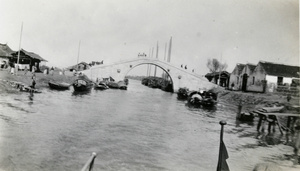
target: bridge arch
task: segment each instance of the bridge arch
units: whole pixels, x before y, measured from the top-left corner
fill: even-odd
[[[124,72],[126,73],[125,74],[124,79],[126,75],[127,76],[129,72],[138,66],[145,65],[149,65],[147,64],[152,65],[153,65],[158,67],[164,71],[169,77],[172,83],[173,91],[174,89],[174,85],[172,76],[170,75],[167,68],[165,68],[162,66],[158,64],[156,64],[152,62],[142,62],[135,65],[136,66],[131,66],[129,70]]]
[[[134,68],[140,65],[149,64],[157,66],[166,72],[170,77],[173,84],[173,89],[176,93],[180,87],[186,87],[191,90],[210,89],[217,86],[209,82],[202,76],[195,74],[197,73],[190,72],[182,68],[173,65],[169,63],[152,58],[137,58],[130,60],[122,61],[110,64],[101,65],[97,65],[92,67],[88,70],[82,72],[94,81],[98,78],[105,78],[112,77],[117,81],[124,80],[125,76]]]

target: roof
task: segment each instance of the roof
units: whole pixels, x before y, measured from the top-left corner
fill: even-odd
[[[237,64],[234,70],[234,71],[237,70],[237,75],[240,75],[242,72],[245,66],[245,64]]]
[[[72,66],[67,67],[66,69],[77,69],[77,66],[81,65],[88,66],[89,66],[89,64],[85,62],[81,62],[77,64]]]
[[[40,56],[39,55],[32,52],[25,51],[24,49],[21,49],[21,52],[28,56],[32,58],[37,59],[41,61],[46,61],[46,62],[48,61],[44,59]],[[18,54],[18,51],[17,51],[12,54]]]
[[[21,49],[22,52],[31,57],[35,59],[37,59],[41,61],[48,61],[44,59],[40,56],[39,55],[32,52],[28,52],[23,49]]]
[[[1,44],[0,42],[0,56],[11,57],[13,56],[10,54],[16,52],[14,51],[6,44]]]
[[[256,65],[252,64],[248,64],[250,63],[246,64],[250,70],[250,72],[253,72],[256,67]]]
[[[299,66],[293,66],[281,64],[272,63],[270,62],[260,61],[259,63],[262,67],[268,76],[269,75],[285,77],[294,77],[299,78],[300,68]]]
[[[208,73],[204,76],[207,77],[216,76],[217,74],[217,77],[220,73],[220,72],[215,72],[213,73]],[[221,71],[221,76],[222,75],[224,75],[224,74],[228,76],[231,75],[226,71]]]

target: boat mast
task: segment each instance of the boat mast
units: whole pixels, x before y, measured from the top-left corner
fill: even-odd
[[[22,21],[21,30],[20,38],[19,45],[19,49],[17,61],[16,76],[18,71],[19,65],[19,61],[20,55],[21,45],[22,33],[23,27],[23,23]]]
[[[164,57],[164,61],[166,61],[166,57],[167,47],[167,43],[165,43],[165,48]],[[164,73],[164,79],[166,79],[166,75],[167,75],[165,71]]]
[[[172,41],[172,37],[171,37],[169,45],[168,58],[167,62],[170,62],[171,57],[171,53]]]
[[[158,41],[157,42],[156,56],[156,59],[158,59],[158,50],[159,52],[158,48],[159,49],[158,45]],[[157,66],[155,66],[154,76],[156,77]]]
[[[77,63],[77,71],[79,68],[78,64],[79,60],[80,48],[81,40],[79,42],[78,52]]]

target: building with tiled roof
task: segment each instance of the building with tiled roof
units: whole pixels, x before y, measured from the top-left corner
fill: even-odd
[[[218,84],[223,87],[228,87],[229,77],[230,79],[230,73],[229,73],[226,71],[222,71],[220,72],[208,73],[204,76],[209,80],[207,81],[211,82],[215,84]],[[220,80],[219,82],[219,78],[220,76]]]
[[[29,52],[23,49],[20,50],[19,63],[19,68],[21,69],[25,68],[23,67],[25,66],[31,70],[34,65],[37,69],[38,72],[39,70],[39,66],[41,61],[47,62],[47,60],[46,60],[37,54],[32,52]],[[17,64],[18,56],[19,51],[17,51],[11,54],[13,56],[10,60]]]
[[[287,86],[291,84],[293,79],[299,79],[300,68],[299,66],[295,66],[280,64],[263,61],[260,61],[257,65],[252,74],[249,75],[247,80],[251,80],[249,85],[248,83],[245,91],[266,92],[271,92],[275,91],[278,86],[282,86],[286,85]]]

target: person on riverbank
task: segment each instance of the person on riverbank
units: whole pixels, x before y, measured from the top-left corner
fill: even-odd
[[[36,78],[35,73],[33,73],[32,78],[32,85],[30,87],[34,89],[35,89],[36,82]]]
[[[50,70],[50,75],[52,75],[53,77],[54,72],[54,68],[52,66]]]
[[[28,66],[25,66],[24,71],[24,75],[27,75],[28,70],[27,67]]]
[[[35,73],[36,69],[36,67],[34,66],[32,66],[32,73]]]

